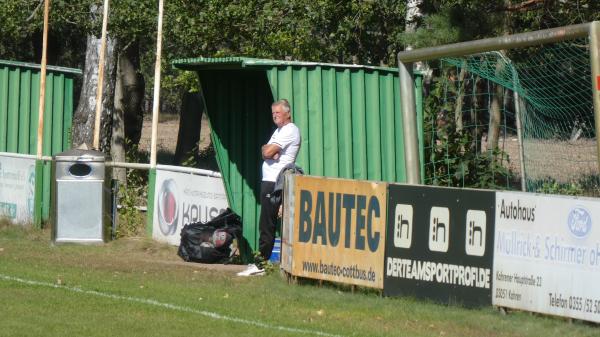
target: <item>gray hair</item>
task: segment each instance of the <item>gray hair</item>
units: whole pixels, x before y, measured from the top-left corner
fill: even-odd
[[[282,106],[284,111],[289,113],[291,111],[291,107],[287,99],[280,99],[272,104],[271,106],[273,107],[278,106]]]

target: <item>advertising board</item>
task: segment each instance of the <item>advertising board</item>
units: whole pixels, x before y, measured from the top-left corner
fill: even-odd
[[[386,200],[386,183],[379,183],[362,181],[302,176],[295,176],[294,197],[295,202],[292,264],[292,275],[376,288],[383,289],[383,263],[385,246]]]
[[[188,223],[201,222],[207,222],[223,212],[229,207],[222,179],[165,170],[157,169],[156,174],[156,192],[154,198],[153,231],[152,235],[155,240],[179,246],[181,229]]]
[[[390,184],[388,195],[388,229],[386,246],[384,294],[388,296],[409,295],[446,303],[458,303],[468,305],[491,305],[493,244],[494,192],[488,191]]]
[[[498,192],[496,196],[496,241],[495,245],[493,301],[494,305],[586,320],[600,323],[600,289],[597,285],[600,278],[600,200],[561,196],[539,195],[514,192]]]
[[[5,156],[0,156],[0,217],[6,218],[12,222],[22,224],[29,223],[33,223],[34,209],[35,185],[36,176],[35,175],[35,159],[20,158]]]
[[[284,185],[283,210],[281,234],[281,254],[280,267],[288,273],[292,274],[293,241],[294,231],[295,228],[294,223],[295,211],[294,207],[295,203],[294,197],[295,187],[295,175],[289,174],[284,176],[285,181]]]

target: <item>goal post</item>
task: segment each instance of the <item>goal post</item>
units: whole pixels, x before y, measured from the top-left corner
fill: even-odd
[[[398,53],[400,92],[403,98],[407,95],[414,95],[413,87],[412,66],[414,62],[428,61],[449,64],[457,67],[454,73],[457,78],[460,71],[461,82],[464,74],[463,67],[469,60],[469,67],[474,67],[478,75],[494,82],[491,86],[504,86],[507,92],[515,100],[514,108],[509,109],[515,114],[517,133],[520,133],[521,121],[525,118],[529,126],[560,115],[563,120],[562,130],[556,131],[557,127],[553,125],[544,130],[541,125],[533,132],[537,135],[544,133],[541,139],[547,141],[551,132],[564,134],[568,132],[573,123],[566,120],[582,113],[589,114],[585,116],[588,129],[594,128],[595,132],[587,135],[587,143],[594,144],[591,140],[595,137],[595,152],[593,149],[589,157],[598,156],[594,164],[600,166],[600,137],[595,136],[600,128],[600,21],[530,32],[406,51]],[[503,50],[528,51],[532,49],[542,51],[546,59],[529,60],[528,68],[520,68],[518,75],[509,59],[501,60],[503,53],[488,53]],[[421,165],[416,151],[409,151],[417,146],[416,134],[404,132],[407,177],[419,177]],[[414,100],[403,100],[403,114],[405,128],[416,128]],[[500,55],[496,64],[504,63],[509,70],[501,77],[495,77],[494,70],[489,65],[494,63],[491,59],[483,60],[494,54]],[[524,98],[532,106],[530,113],[526,108],[523,116],[520,111],[520,96],[529,96]],[[586,78],[576,93],[569,93],[570,87],[563,85],[565,81],[572,81],[571,86]],[[562,43],[568,45],[561,50],[551,47]],[[527,88],[520,86],[519,76],[523,78]],[[452,88],[461,90],[464,82],[456,86],[457,80]],[[420,179],[408,179],[409,183],[418,184]],[[538,65],[555,62],[552,66],[544,65],[542,70]],[[535,146],[543,148],[543,141],[538,141]],[[574,48],[577,52],[576,56],[568,55]],[[586,56],[582,62],[582,56],[589,51],[589,61]],[[561,58],[565,58],[563,62],[571,67],[561,66]],[[575,69],[577,73],[560,74]],[[547,82],[552,80],[557,83],[547,86]],[[532,168],[540,165],[539,161],[532,164]],[[592,97],[587,88],[591,84]],[[522,135],[518,134],[518,142],[522,141]],[[494,89],[490,90],[489,95],[495,95]],[[522,165],[521,176],[526,175]],[[522,151],[519,155],[523,166]],[[565,57],[577,57],[576,61]],[[523,190],[526,183],[522,182]],[[557,53],[551,55],[550,51]],[[547,115],[545,109],[550,111]]]

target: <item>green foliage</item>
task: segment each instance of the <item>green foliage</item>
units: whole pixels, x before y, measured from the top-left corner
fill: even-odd
[[[596,197],[600,197],[600,175],[586,175],[580,178],[577,182],[583,187],[584,191],[583,195]]]
[[[457,91],[454,81],[448,79],[448,69],[444,69],[435,77],[432,89],[425,100],[424,119],[425,149],[425,178],[427,183],[440,186],[467,187],[490,189],[506,189],[512,179],[512,174],[507,167],[508,155],[498,148],[481,153],[481,138],[485,128],[458,128],[455,121],[455,105],[457,100],[463,99]]]
[[[559,183],[554,179],[549,177],[543,182],[541,186],[535,191],[538,193],[554,194],[567,195],[583,195],[583,189],[581,185],[577,182],[567,183]]]
[[[424,18],[424,25],[416,29],[414,33],[405,32],[400,34],[400,37],[405,44],[411,46],[415,49],[440,45],[456,42],[459,38],[459,29],[451,25],[450,18],[444,15],[433,15]]]
[[[119,203],[121,207],[118,212],[119,213],[117,230],[116,235],[117,238],[137,236],[143,233],[145,221],[145,216],[138,208],[140,200],[138,192],[139,194],[142,188],[132,187],[119,186]]]
[[[169,2],[165,12],[165,22],[174,23],[166,27],[165,39],[169,44],[171,51],[178,50],[177,58],[183,55],[214,57],[235,55],[281,59],[289,58],[298,60],[336,62],[351,62],[355,56],[363,63],[388,63],[401,48],[395,35],[404,30],[404,3],[396,1],[367,1],[353,0],[349,1],[317,0],[276,1],[256,0],[241,1],[211,0],[195,2],[179,0]]]
[[[275,274],[279,272],[279,264],[274,264],[270,261],[268,261],[264,264],[265,274],[268,275]]]
[[[600,175],[584,175],[578,179],[568,182],[560,182],[553,178],[549,177],[536,181],[529,182],[537,193],[568,195],[579,196],[589,196],[596,197],[600,196]]]
[[[141,170],[135,170],[129,169],[126,174],[127,186],[119,186],[118,196],[121,207],[118,211],[119,219],[116,236],[120,237],[137,236],[143,233],[145,222],[145,214],[138,208],[147,203],[147,171]],[[128,142],[127,147],[126,158],[127,162],[149,162],[147,154],[140,151],[137,145]]]

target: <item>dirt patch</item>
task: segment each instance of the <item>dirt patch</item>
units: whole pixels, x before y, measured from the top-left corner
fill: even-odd
[[[169,157],[172,160],[176,150],[180,119],[178,115],[165,114],[160,117],[157,129],[157,150],[159,159],[157,161],[162,164],[170,164]],[[140,150],[150,153],[151,144],[152,122],[152,115],[145,115],[143,123],[143,127],[139,147]],[[199,152],[206,150],[211,144],[210,136],[211,132],[208,119],[205,114],[203,114],[200,127],[200,133]]]
[[[554,179],[558,182],[565,183],[573,182],[588,176],[599,175],[596,141],[593,139],[580,139],[575,141],[547,140],[525,140],[524,145],[525,170],[529,180],[537,180],[546,179],[550,177]],[[515,137],[500,138],[499,145],[509,156],[509,167],[519,178],[521,174],[518,139]]]

